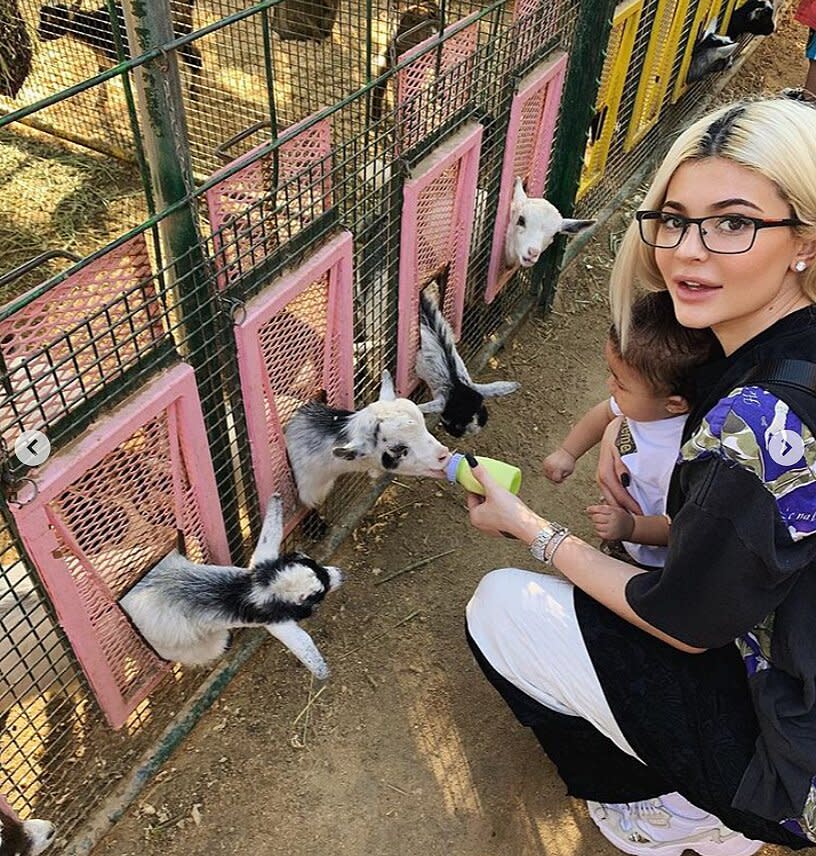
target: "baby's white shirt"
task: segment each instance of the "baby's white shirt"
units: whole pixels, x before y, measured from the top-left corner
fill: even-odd
[[[682,414],[678,416],[652,421],[642,422],[625,417],[625,424],[629,430],[627,438],[624,427],[619,435],[618,446],[623,460],[629,470],[631,481],[628,490],[640,505],[644,515],[660,515],[666,513],[666,502],[671,474],[678,458],[683,429],[688,414]],[[637,544],[624,541],[623,546],[632,558],[640,564],[653,567],[662,567],[665,563],[667,547]],[[614,416],[623,416],[614,397],[610,397],[609,404]]]

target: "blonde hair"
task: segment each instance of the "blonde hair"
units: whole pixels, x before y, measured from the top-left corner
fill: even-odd
[[[664,203],[669,183],[677,168],[687,161],[715,157],[727,159],[763,175],[775,184],[781,196],[791,207],[793,215],[808,225],[797,227],[799,236],[816,239],[816,108],[800,101],[780,97],[733,104],[717,109],[698,120],[679,136],[663,160],[641,205],[642,209],[659,210]],[[612,270],[610,281],[610,302],[613,320],[625,350],[633,305],[640,293],[666,290],[666,285],[656,265],[654,249],[641,241],[637,223],[633,220],[626,232]],[[816,264],[801,277],[803,293],[816,303]]]

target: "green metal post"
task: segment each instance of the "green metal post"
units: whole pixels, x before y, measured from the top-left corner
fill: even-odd
[[[194,370],[203,405],[205,421],[231,553],[236,556],[242,541],[235,476],[227,435],[228,415],[225,403],[219,342],[223,341],[225,320],[210,292],[214,285],[208,281],[208,261],[197,230],[195,204],[190,195],[194,185],[179,71],[175,51],[168,51],[138,67],[135,76],[143,143],[158,211],[177,205],[173,212],[159,221],[159,231],[165,259],[172,262],[168,284],[175,295],[181,320],[182,351]],[[125,0],[123,5],[132,55],[137,56],[173,40],[172,14],[168,0]]]
[[[589,129],[592,119],[612,23],[612,17],[618,0],[581,0],[573,45],[570,51],[569,68],[562,95],[562,108],[556,142],[551,165],[547,197],[567,218],[572,213],[579,184]],[[554,284],[561,265],[567,241],[561,235],[533,270],[533,287],[538,291],[543,309],[549,309],[554,295]]]
[[[271,30],[270,12],[269,8],[265,8],[261,11],[264,52],[264,65],[266,81],[270,126],[270,135],[273,139],[277,139],[278,134],[277,111],[275,97],[275,84],[274,63]],[[276,173],[275,178],[276,184],[278,177]]]

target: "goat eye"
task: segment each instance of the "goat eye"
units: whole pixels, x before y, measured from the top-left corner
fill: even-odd
[[[526,220],[524,216],[519,216],[518,220],[517,221],[517,225],[522,228],[526,226]]]

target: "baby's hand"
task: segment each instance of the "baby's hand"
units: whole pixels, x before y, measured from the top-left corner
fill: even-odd
[[[567,477],[573,473],[576,461],[574,457],[564,449],[560,447],[544,459],[543,468],[544,475],[551,481],[557,484],[563,482]]]
[[[591,520],[599,537],[605,540],[629,540],[633,534],[635,521],[633,517],[627,510],[604,504],[589,506],[586,510]]]

